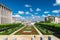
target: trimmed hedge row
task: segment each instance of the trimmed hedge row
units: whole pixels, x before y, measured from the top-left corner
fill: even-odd
[[[8,35],[19,29],[24,26],[22,23],[13,23],[11,24],[0,24],[0,35]]]
[[[20,26],[18,25],[23,25],[20,23],[14,23],[10,24],[0,24],[0,31],[5,31],[3,30],[14,28]]]
[[[60,24],[56,24],[46,23],[40,23],[40,25],[42,25],[47,28],[55,32],[60,33]]]
[[[53,31],[57,33],[60,33],[60,24],[56,24],[50,23],[37,23],[34,25],[38,26],[36,25],[41,25],[41,26]]]
[[[42,34],[47,35],[52,35],[53,33],[53,32],[40,26],[36,26],[36,27]]]
[[[36,26],[42,27],[49,30],[53,32],[53,36],[54,35],[59,38],[60,38],[60,24],[56,24],[50,23],[37,23],[33,24]],[[49,34],[49,33],[48,32],[48,34]]]

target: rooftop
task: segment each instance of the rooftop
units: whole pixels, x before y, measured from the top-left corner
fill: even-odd
[[[0,4],[0,5],[6,8],[11,11],[13,11],[1,3]]]

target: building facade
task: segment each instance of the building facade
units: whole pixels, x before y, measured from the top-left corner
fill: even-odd
[[[0,4],[0,24],[3,24],[12,23],[12,11],[8,8],[2,4]]]
[[[50,18],[51,22],[53,22],[55,21],[55,17],[53,16],[47,16],[49,17],[45,17],[45,22],[49,20]]]
[[[48,21],[49,17],[51,20],[51,23],[60,23],[60,17],[49,16],[47,17],[45,17],[45,22]]]
[[[60,23],[60,17],[55,17],[55,19],[54,23]]]

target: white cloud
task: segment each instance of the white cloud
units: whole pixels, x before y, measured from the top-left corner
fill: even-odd
[[[29,14],[28,10],[26,13],[27,14]]]
[[[47,16],[51,16],[49,13]]]
[[[56,3],[52,5],[55,6],[59,5],[60,7],[60,0],[56,0]]]
[[[41,17],[39,16],[32,15],[33,20],[34,18],[39,19]]]
[[[60,4],[55,4],[57,3],[53,4],[53,6],[60,6]]]
[[[34,19],[36,17],[33,16],[32,18]]]
[[[40,16],[33,16],[33,20],[38,22],[39,20],[40,22]]]
[[[41,17],[39,16],[34,16],[38,19]]]
[[[31,7],[31,5],[25,4],[25,7]]]
[[[60,4],[60,0],[56,0],[56,3],[59,4]]]
[[[42,15],[42,17],[46,17],[46,15]]]
[[[54,5],[53,3],[53,6],[57,6],[56,2]]]
[[[33,16],[35,15],[30,15]]]
[[[21,16],[17,14],[15,15],[13,15],[11,16],[17,18],[14,20],[20,20],[21,21],[25,20],[25,17]]]
[[[25,19],[25,17],[22,17],[22,19]]]
[[[19,15],[12,15],[12,17],[22,17]]]
[[[43,12],[46,14],[50,12],[48,11]]]
[[[37,21],[40,21],[40,16],[36,16]]]
[[[24,11],[18,11],[19,14],[24,14]]]
[[[59,13],[60,11],[60,10],[54,10],[51,12],[55,13]]]
[[[42,15],[42,17],[52,16],[49,14],[47,15]]]
[[[37,8],[36,11],[41,11],[41,9],[39,8]]]
[[[31,7],[30,9],[31,13],[33,10]]]
[[[37,14],[39,13],[34,13]]]
[[[36,16],[32,14],[31,16],[34,20],[35,17]]]

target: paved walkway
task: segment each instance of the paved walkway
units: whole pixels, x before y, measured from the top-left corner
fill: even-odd
[[[13,35],[25,27],[25,26],[21,28],[9,35]]]
[[[39,34],[39,35],[43,36],[43,35],[33,24],[33,26]]]
[[[4,38],[8,38],[8,40],[11,40],[15,38],[18,40],[22,40],[22,38],[26,38],[26,40],[31,40],[31,39],[34,35],[9,35],[11,36],[7,35],[0,35],[0,40],[2,40]],[[53,39],[56,40],[60,40],[60,39],[59,39],[55,37],[54,37],[51,35],[44,35],[43,39],[44,38],[46,40],[48,40],[48,36],[52,36]],[[35,35],[35,36],[36,40],[40,40],[41,35],[40,37],[40,35]]]

